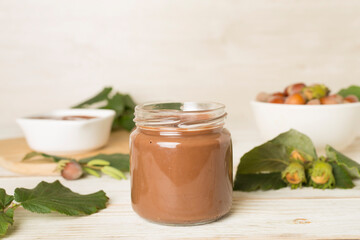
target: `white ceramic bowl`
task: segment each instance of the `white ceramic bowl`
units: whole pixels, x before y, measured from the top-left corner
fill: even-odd
[[[99,148],[105,145],[109,138],[112,124],[115,114],[114,110],[90,109],[67,109],[65,110],[58,110],[48,113],[25,117],[16,119],[18,124],[19,124],[23,131],[28,144],[33,150],[47,153],[60,154],[70,154],[84,152]],[[30,118],[33,117],[44,116],[53,117],[74,116],[76,115],[97,117],[92,119],[80,120],[64,120],[42,119]]]
[[[277,104],[252,101],[251,104],[257,125],[261,135],[264,140],[269,140],[275,137],[279,134],[293,128],[309,136],[315,144],[315,147],[321,150],[328,144],[339,150],[343,149],[350,145],[358,135],[360,131],[360,103],[356,103],[329,105],[299,105]]]

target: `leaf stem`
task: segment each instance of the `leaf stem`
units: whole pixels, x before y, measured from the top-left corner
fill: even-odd
[[[11,206],[8,208],[12,208],[14,210],[20,206],[21,206],[21,203],[15,203],[13,202]]]
[[[18,203],[12,202],[11,204],[5,211],[6,213],[6,210],[11,209],[15,210],[17,208],[22,205],[20,204],[22,203]]]

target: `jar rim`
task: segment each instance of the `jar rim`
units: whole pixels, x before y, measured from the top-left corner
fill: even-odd
[[[217,102],[199,102],[189,101],[185,102],[171,101],[167,101],[163,102],[150,102],[135,106],[135,117],[134,121],[137,126],[156,127],[191,129],[214,127],[222,126],[224,124],[224,120],[226,116],[225,105]]]
[[[221,103],[213,102],[204,102],[186,101],[182,102],[172,101],[159,101],[155,102],[149,102],[138,105],[135,107],[135,111],[161,112],[168,111],[182,113],[180,112],[187,113],[192,113],[213,111],[226,108],[225,107],[225,105]],[[202,108],[201,108],[194,110],[193,107],[196,106],[205,106],[205,105],[209,106],[213,106],[206,109]],[[169,107],[173,107],[174,108],[169,108]]]

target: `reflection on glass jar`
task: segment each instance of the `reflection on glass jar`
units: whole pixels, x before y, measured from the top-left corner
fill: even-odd
[[[216,220],[229,212],[232,202],[232,148],[230,132],[223,127],[226,115],[223,104],[215,103],[197,103],[191,102],[177,103],[168,102],[166,103],[152,103],[137,106],[135,110],[135,121],[137,126],[130,136],[130,162],[131,184],[131,198],[134,211],[144,218],[153,221],[166,224],[179,224],[183,225],[204,223]]]

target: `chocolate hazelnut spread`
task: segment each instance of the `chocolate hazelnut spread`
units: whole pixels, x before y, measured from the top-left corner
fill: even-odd
[[[226,115],[223,105],[211,103],[197,104],[191,103],[201,109],[179,110],[171,111],[167,105],[165,109],[154,109],[154,104],[138,106],[135,112],[137,127],[131,134],[130,143],[131,200],[134,211],[144,218],[156,222],[168,224],[192,224],[209,222],[217,219],[229,212],[232,202],[232,147],[230,133],[222,126]],[[180,106],[186,106],[186,102]]]

